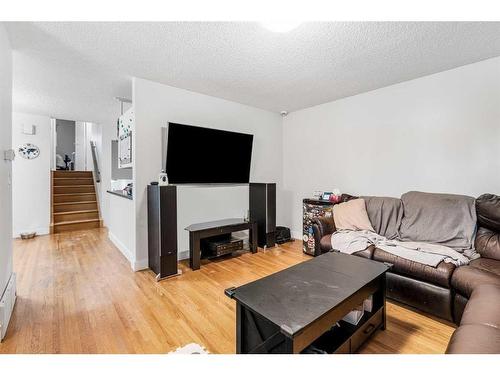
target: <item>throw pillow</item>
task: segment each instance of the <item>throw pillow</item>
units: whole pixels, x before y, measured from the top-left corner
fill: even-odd
[[[347,202],[338,204],[333,206],[333,214],[335,225],[337,229],[358,230],[368,230],[374,232],[374,230],[371,224],[367,213],[364,199],[355,199]]]

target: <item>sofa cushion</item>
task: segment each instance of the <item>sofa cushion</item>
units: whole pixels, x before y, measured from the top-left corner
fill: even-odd
[[[367,197],[362,197],[365,201],[367,213],[370,221],[376,233],[389,239],[393,239],[397,238],[400,224],[403,214],[403,208],[402,201],[397,198],[385,197],[365,196]]]
[[[500,329],[500,286],[484,284],[486,285],[480,285],[474,289],[463,313],[460,325],[471,324],[481,324]]]
[[[453,274],[451,280],[451,284],[454,289],[463,296],[469,298],[475,288],[481,285],[487,284],[500,285],[500,261],[484,258],[481,258],[471,261],[469,265],[458,267]]]
[[[368,230],[373,232],[374,230],[367,215],[365,203],[364,199],[355,199],[350,201],[334,205],[332,210],[334,222],[337,229],[357,230]]]
[[[475,247],[477,252],[483,257],[493,259],[500,260],[500,233],[492,231],[484,227],[480,227],[477,232],[475,242]]]
[[[466,196],[447,194],[440,194],[417,192],[409,192],[402,195],[401,199],[403,203],[404,212],[399,232],[399,238],[403,241],[411,241],[424,242],[438,244],[450,247],[458,251],[463,251],[473,248],[473,241],[476,228],[476,215],[475,202],[474,198]]]
[[[476,205],[477,217],[478,225],[486,228],[491,230],[500,232],[500,196],[495,195],[491,194],[484,194],[476,199]]]
[[[450,287],[450,282],[455,266],[452,264],[443,262],[439,263],[437,267],[433,267],[416,262],[400,257],[377,248],[376,248],[373,254],[373,259],[377,261],[386,262],[393,264],[392,272],[410,277],[448,288]]]
[[[450,289],[410,277],[390,272],[386,272],[386,297],[396,301],[413,307],[419,310],[449,321],[453,319],[451,306],[452,308],[453,295]]]
[[[448,345],[446,352],[448,354],[496,354],[500,353],[500,330],[496,328],[485,325],[462,325],[453,334]]]

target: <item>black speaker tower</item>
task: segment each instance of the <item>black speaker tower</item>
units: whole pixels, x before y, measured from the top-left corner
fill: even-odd
[[[149,267],[156,275],[157,280],[176,275],[178,274],[177,265],[177,217],[176,190],[176,186],[170,186],[148,185],[147,191],[148,209],[148,259]]]
[[[250,221],[254,221],[257,223],[258,233],[258,247],[274,247],[276,240],[276,183],[250,183],[249,190],[249,215]]]

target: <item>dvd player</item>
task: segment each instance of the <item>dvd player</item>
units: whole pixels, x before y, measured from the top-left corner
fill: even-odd
[[[211,237],[213,238],[208,238],[203,241],[202,248],[204,255],[210,257],[216,257],[226,255],[239,250],[243,250],[243,240],[229,237]]]

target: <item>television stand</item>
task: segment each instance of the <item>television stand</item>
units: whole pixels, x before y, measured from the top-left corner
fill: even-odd
[[[250,249],[252,253],[257,253],[257,223],[245,221],[243,219],[234,218],[228,219],[199,223],[193,224],[185,228],[185,230],[189,231],[190,251],[190,268],[197,271],[200,267],[201,249],[200,243],[202,239],[219,235],[245,230],[249,230],[250,234],[249,243],[250,241]]]

